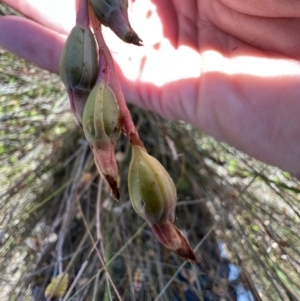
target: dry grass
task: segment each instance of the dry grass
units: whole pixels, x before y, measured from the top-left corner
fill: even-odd
[[[118,148],[121,188],[121,202],[117,203],[111,199],[93,164],[92,156],[88,145],[70,113],[67,98],[59,78],[17,59],[6,51],[0,49],[0,185],[1,189],[0,240],[0,296],[1,300],[45,300],[44,291],[51,278],[62,272],[69,273],[71,287],[63,300],[117,300],[114,286],[123,300],[236,300],[236,293],[249,290],[253,295],[253,300],[300,300],[300,240],[299,183],[285,173],[262,164],[210,138],[182,122],[165,122],[155,115],[135,108],[131,108],[137,126],[148,151],[162,162],[175,181],[178,192],[177,225],[185,234],[199,259],[198,265],[193,266],[183,261],[158,243],[147,225],[134,213],[129,200],[127,186],[127,172],[131,153],[125,137],[121,137]],[[240,273],[235,279],[229,278],[229,267],[232,263],[239,267]],[[105,260],[108,273],[104,271],[99,259],[100,255]],[[225,248],[227,259],[221,256]],[[245,295],[245,300],[252,299]]]

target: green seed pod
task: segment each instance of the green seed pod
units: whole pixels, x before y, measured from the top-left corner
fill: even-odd
[[[110,192],[118,201],[120,197],[118,186],[118,169],[115,157],[115,144],[121,132],[121,126],[119,109],[113,92],[106,84],[104,79],[101,82],[97,83],[90,93],[85,106],[83,114],[83,128],[86,138],[89,142],[94,154],[94,160],[99,172],[107,182]]]
[[[128,0],[91,0],[91,5],[94,12],[100,22],[104,25],[108,27],[121,39],[125,42],[134,44],[140,46],[142,41],[132,28],[129,21],[127,12],[128,6]]]
[[[93,34],[89,28],[83,29],[77,24],[70,33],[67,39],[61,56],[59,69],[61,78],[67,90],[70,100],[71,108],[79,124],[81,124],[84,106],[88,96],[96,81],[98,69],[97,46]]]
[[[98,148],[103,148],[101,147],[108,143],[111,144],[111,143],[115,144],[121,132],[120,114],[117,102],[114,94],[112,90],[106,85],[104,80],[100,81],[102,82],[97,83],[91,92],[89,96],[86,104],[84,109],[83,118],[83,129],[86,137],[90,144],[91,144]]]
[[[90,91],[94,85],[97,77],[98,70],[97,49],[95,40],[93,34],[89,28],[83,29],[77,24],[71,31],[67,39],[61,56],[60,65],[60,75],[66,87],[71,89],[78,88],[76,89],[86,90]]]
[[[165,221],[174,221],[177,196],[175,186],[171,178],[160,162],[150,155],[142,148],[138,146],[132,146],[132,157],[128,174],[128,185],[131,202],[136,212],[143,218],[150,223],[153,224],[161,223]]]
[[[136,212],[149,223],[152,230],[158,241],[168,248],[174,251],[180,256],[195,263],[196,258],[194,253],[180,230],[173,225],[177,197],[175,186],[170,176],[158,160],[148,154],[145,149],[139,146],[133,145],[132,150],[132,157],[128,174],[128,185],[131,202]]]

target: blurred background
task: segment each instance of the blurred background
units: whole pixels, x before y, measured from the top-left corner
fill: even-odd
[[[62,294],[47,300],[118,300],[116,289],[122,300],[210,301],[215,300],[300,300],[300,237],[299,183],[287,173],[261,163],[205,135],[184,122],[167,122],[152,113],[130,106],[134,121],[147,150],[163,164],[174,180],[178,193],[175,225],[183,231],[198,259],[197,264],[193,265],[183,260],[157,242],[149,227],[134,211],[129,200],[127,185],[127,173],[131,155],[131,150],[124,135],[120,138],[117,148],[117,157],[120,173],[121,200],[119,204],[108,195],[106,186],[97,173],[89,146],[70,111],[69,102],[60,78],[25,62],[0,47],[0,265],[0,300],[46,300],[45,291],[51,280],[61,273],[67,273],[69,281]],[[7,8],[0,3],[0,14],[8,13]],[[105,272],[99,257],[103,257],[107,268]]]

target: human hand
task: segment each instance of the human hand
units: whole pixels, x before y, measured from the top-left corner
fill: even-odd
[[[243,2],[236,0],[192,0],[188,1],[170,0],[135,0],[129,8],[129,17],[133,28],[144,41],[144,48],[125,44],[104,28],[105,38],[117,64],[121,84],[127,101],[156,112],[167,119],[184,119],[216,138],[234,146],[260,160],[276,166],[295,174],[300,174],[300,100],[300,62],[300,37],[298,33],[300,26],[300,5],[291,0],[284,1],[276,0],[270,1],[254,0]],[[33,21],[10,16],[0,18],[0,44],[20,56],[44,68],[57,73],[61,51],[67,34],[75,22],[75,0],[5,0],[4,2],[18,10]]]

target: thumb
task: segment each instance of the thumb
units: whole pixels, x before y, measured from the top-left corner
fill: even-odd
[[[59,61],[66,36],[61,35],[30,20],[21,17],[13,16],[5,16],[0,18],[0,45],[20,57],[37,65],[42,68],[50,71],[51,72],[58,73],[59,67]]]

